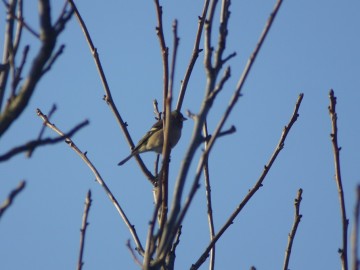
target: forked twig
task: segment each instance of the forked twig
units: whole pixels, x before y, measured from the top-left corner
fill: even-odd
[[[0,162],[2,162],[8,160],[14,156],[20,153],[25,152],[32,151],[37,147],[46,145],[60,143],[58,142],[64,141],[65,138],[70,137],[71,137],[81,129],[90,123],[86,120],[77,125],[71,130],[67,133],[64,134],[64,136],[60,136],[55,138],[49,138],[32,140],[22,145],[15,147],[14,147],[4,154],[0,155]]]
[[[199,258],[196,263],[192,265],[190,269],[194,270],[199,268],[209,255],[210,251],[223,234],[234,221],[237,216],[257,191],[264,184],[262,184],[265,178],[276,159],[278,155],[283,148],[288,134],[299,116],[298,112],[303,98],[303,94],[300,94],[296,103],[294,111],[292,116],[287,126],[284,127],[280,140],[275,150],[267,164],[264,166],[264,170],[252,189],[249,192],[228,219],[209,244],[203,253]],[[195,192],[195,186],[192,187],[192,192]],[[188,205],[186,201],[184,208]],[[180,216],[181,218],[184,214]]]
[[[138,236],[135,229],[135,226],[131,224],[125,213],[121,207],[119,203],[103,179],[98,171],[86,155],[87,153],[83,153],[69,137],[65,137],[65,141],[81,158],[87,165],[96,177],[96,181],[102,186],[105,192],[125,223],[129,230],[137,247],[136,248],[139,253],[143,255],[144,251]],[[50,123],[46,115],[44,115],[38,108],[37,112],[38,116],[42,119],[45,125],[63,137],[66,135],[58,128],[54,124]]]

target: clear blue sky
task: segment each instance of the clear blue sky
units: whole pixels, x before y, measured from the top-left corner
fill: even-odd
[[[256,181],[279,140],[283,127],[289,120],[299,93],[304,93],[300,116],[289,135],[284,148],[261,188],[217,244],[216,269],[249,269],[252,264],[259,269],[281,269],[294,213],[293,202],[298,189],[303,188],[302,218],[294,244],[289,267],[293,269],[340,269],[340,260],[337,251],[341,246],[341,224],[330,137],[331,125],[327,107],[329,89],[333,88],[338,99],[339,143],[341,147],[341,164],[347,211],[350,221],[349,234],[352,229],[356,186],[360,181],[359,169],[360,161],[360,123],[360,51],[360,3],[355,0],[346,1],[322,0],[285,1],[244,87],[243,94],[225,127],[237,126],[237,132],[218,141],[210,159],[215,225],[218,230]],[[0,165],[0,202],[4,201],[11,190],[24,178],[27,182],[26,189],[17,197],[15,203],[3,216],[0,223],[0,268],[8,270],[17,269],[72,269],[76,267],[79,245],[79,233],[86,192],[91,188],[93,195],[93,204],[90,212],[84,258],[84,269],[138,269],[125,245],[131,237],[123,222],[90,171],[80,158],[65,143],[38,149],[30,160],[20,155]],[[55,102],[59,108],[51,120],[65,132],[86,118],[91,124],[76,135],[73,139],[80,149],[88,152],[88,156],[96,166],[135,226],[144,246],[148,225],[153,210],[152,187],[139,170],[134,159],[121,167],[115,165],[129,153],[129,148],[109,109],[102,99],[104,92],[91,55],[77,21],[73,18],[60,38],[58,45],[64,43],[67,47],[50,72],[41,81],[34,96],[25,112],[0,141],[0,153],[36,137],[42,124],[35,112],[37,107],[46,113]],[[85,1],[76,1],[97,48],[115,101],[122,116],[128,123],[133,138],[136,142],[153,123],[152,99],[162,100],[162,71],[160,49],[155,31],[156,19],[154,4],[149,1]],[[214,129],[228,102],[244,66],[261,32],[275,1],[232,1],[227,53],[237,52],[237,57],[231,60],[232,77],[218,98],[209,116],[209,130]],[[202,8],[202,1],[187,0],[163,3],[166,38],[171,49],[171,23],[176,18],[179,24],[180,45],[176,72],[175,89],[177,93],[191,54],[198,16]],[[197,260],[209,241],[203,182],[183,225],[183,232],[177,252],[176,269],[187,269]],[[202,54],[200,54],[182,107],[196,113],[203,97],[205,82]],[[172,153],[171,171],[172,187],[194,125],[191,120],[185,123],[182,139]],[[33,28],[37,28],[36,7],[25,0],[25,18]],[[31,46],[30,54],[34,55],[40,45],[28,34],[24,34]],[[148,153],[142,156],[151,169],[156,154]],[[0,37],[4,30],[4,7],[0,4]],[[60,1],[53,1],[53,20],[61,8]],[[55,136],[51,130],[47,130],[46,136]],[[196,167],[195,162],[189,175],[192,176]],[[209,269],[206,262],[201,269]]]

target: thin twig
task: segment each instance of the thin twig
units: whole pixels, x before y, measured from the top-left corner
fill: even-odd
[[[148,233],[147,234],[145,250],[143,262],[143,266],[142,266],[144,270],[149,269],[150,269],[150,262],[154,253],[155,249],[155,245],[156,237],[154,237],[154,228],[155,230],[156,221],[159,216],[159,211],[161,204],[162,194],[162,190],[161,186],[156,186],[153,191],[154,197],[155,206],[154,208],[152,217],[149,223]]]
[[[101,81],[103,85],[105,93],[104,99],[109,106],[117,121],[131,149],[135,146],[129,132],[127,128],[127,124],[122,118],[113,100],[109,85],[108,84],[97,50],[94,45],[89,32],[84,21],[81,16],[73,0],[68,0],[74,10],[75,14],[77,18],[81,28],[85,36],[86,41],[87,41],[95,62],[95,64],[99,73]],[[147,168],[139,155],[134,156],[138,163],[141,169],[149,181],[154,185],[156,184],[155,178]]]
[[[294,111],[292,116],[287,126],[284,127],[280,140],[267,164],[264,167],[264,169],[261,175],[253,187],[238,206],[212,240],[207,247],[203,253],[199,258],[196,263],[192,265],[191,270],[194,270],[199,268],[209,255],[209,253],[212,248],[219,239],[228,228],[229,226],[233,224],[234,220],[241,211],[263,184],[263,182],[269,171],[276,159],[278,155],[284,147],[285,141],[289,132],[299,116],[298,111],[300,107],[303,98],[303,94],[300,94],[296,103]],[[185,215],[185,211],[193,196],[196,190],[196,186],[193,185],[191,192],[183,208],[182,213],[179,218],[179,219]]]
[[[199,16],[198,27],[195,39],[195,41],[191,58],[190,62],[187,69],[185,73],[184,79],[182,81],[181,87],[177,103],[176,108],[179,112],[181,109],[183,101],[186,91],[189,80],[198,57],[200,52],[203,50],[198,48],[200,47],[199,46],[203,30],[207,12],[209,6],[210,0],[205,0],[203,9],[202,14],[203,15]]]
[[[80,248],[78,261],[78,265],[77,269],[80,270],[81,270],[84,263],[83,262],[83,255],[85,243],[85,238],[87,226],[89,225],[88,220],[89,211],[91,206],[92,201],[91,196],[91,190],[89,190],[86,197],[85,202],[85,206],[82,219],[82,223],[80,231]]]
[[[288,236],[288,243],[285,254],[284,266],[283,268],[284,270],[288,270],[288,266],[291,254],[293,242],[297,231],[298,226],[301,220],[302,216],[300,213],[300,206],[302,198],[302,190],[301,187],[298,191],[297,196],[295,199],[295,201],[294,205],[295,209],[294,222],[290,233]]]
[[[129,230],[137,247],[138,254],[143,254],[144,250],[137,234],[134,225],[132,225],[119,203],[103,179],[98,171],[92,163],[87,157],[86,152],[84,154],[69,137],[66,137],[65,141],[81,158],[90,169],[96,177],[96,181],[102,186],[105,192],[125,223]],[[37,108],[37,114],[43,121],[46,126],[53,130],[60,135],[64,137],[66,135],[62,131],[53,124],[49,122],[48,118]]]
[[[348,225],[349,221],[346,215],[345,198],[342,183],[340,161],[340,153],[341,147],[338,146],[338,132],[337,123],[336,102],[336,98],[334,95],[334,91],[331,89],[329,93],[330,104],[328,108],[331,120],[332,126],[332,131],[330,135],[332,143],[333,149],[334,158],[335,174],[335,180],[337,185],[339,196],[340,209],[341,213],[342,225],[342,247],[338,251],[340,255],[343,270],[348,270],[348,256],[347,247]]]
[[[163,107],[166,114],[166,100],[168,96],[169,82],[169,67],[168,52],[168,48],[166,45],[164,34],[162,17],[163,11],[162,12],[162,7],[159,2],[159,0],[154,0],[156,10],[157,20],[158,24],[156,28],[156,32],[159,40],[161,53],[162,57],[163,75]]]
[[[21,62],[19,66],[16,70],[14,78],[12,82],[12,97],[16,95],[16,89],[18,85],[22,78],[22,76],[21,78],[23,68],[25,64],[26,60],[29,50],[29,45],[26,45],[24,48],[23,54]]]
[[[64,136],[60,136],[55,138],[52,138],[38,139],[30,141],[23,145],[15,147],[11,149],[6,153],[2,155],[0,155],[0,162],[2,162],[8,160],[14,156],[20,153],[29,151],[33,151],[37,147],[51,144],[51,145],[65,140],[65,138],[71,137],[77,132],[84,127],[89,124],[89,120],[84,120],[84,121],[77,125],[71,130],[67,133],[64,134]]]
[[[32,35],[38,39],[40,39],[40,35],[30,26],[25,22],[23,17],[22,14],[22,1],[19,1],[19,13],[21,14],[17,15],[16,16],[15,12],[12,12],[11,9],[8,8],[8,14],[11,18],[16,20],[18,22],[21,27],[23,27],[29,31]],[[19,43],[17,42],[13,43],[15,44]]]
[[[142,265],[140,261],[137,257],[135,253],[133,248],[132,248],[130,240],[128,240],[126,244],[126,245],[128,248],[136,264],[138,264],[141,268],[142,266]]]
[[[213,216],[212,204],[211,191],[210,177],[209,168],[208,156],[206,156],[204,160],[204,168],[203,166],[206,195],[207,206],[208,220],[210,237],[210,241],[212,241],[215,235],[215,230]],[[210,255],[209,270],[213,270],[215,265],[215,245],[214,245],[210,252]],[[205,139],[209,136],[207,126],[207,121],[204,122],[203,133]],[[205,150],[207,147],[207,142],[205,142]]]
[[[358,270],[360,265],[358,250],[359,233],[360,205],[360,185],[358,185],[356,191],[356,202],[354,214],[354,224],[352,236],[352,269],[354,270]]]
[[[50,110],[48,114],[47,115],[48,119],[51,119],[52,116],[57,109],[56,103],[55,105],[54,103]],[[37,140],[41,140],[42,137],[45,131],[46,127],[46,125],[42,125],[41,129],[37,138]],[[27,157],[31,157],[35,149],[36,148],[31,148],[33,149],[29,149],[29,151],[27,153]],[[70,137],[72,136],[66,135]]]
[[[49,71],[55,62],[62,53],[63,53],[65,46],[66,45],[62,44],[52,57],[51,57],[46,65],[43,70],[43,74],[44,74]]]
[[[26,182],[25,181],[21,181],[17,187],[13,190],[12,190],[7,198],[4,202],[0,207],[0,219],[6,210],[10,207],[14,200],[17,195],[25,188],[26,184]]]

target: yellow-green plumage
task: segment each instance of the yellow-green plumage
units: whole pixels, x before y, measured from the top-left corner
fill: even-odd
[[[135,155],[139,154],[144,152],[153,151],[157,153],[161,153],[162,151],[164,139],[163,130],[163,120],[158,120],[138,143],[129,156],[123,160],[117,165],[122,165],[125,163]],[[171,128],[169,136],[170,143],[170,147],[173,148],[178,142],[181,136],[181,132],[184,120],[186,120],[181,113],[175,110],[171,112]]]

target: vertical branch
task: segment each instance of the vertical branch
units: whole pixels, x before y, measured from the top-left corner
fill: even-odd
[[[18,0],[10,0],[7,6],[7,14],[5,31],[4,36],[4,41],[2,64],[6,65],[4,69],[0,74],[0,112],[4,101],[5,91],[8,79],[9,76],[11,55],[13,51],[13,46],[14,24],[15,20],[14,16],[11,15],[15,13],[15,12]]]
[[[83,214],[82,223],[80,231],[80,248],[78,262],[77,270],[81,270],[84,263],[83,262],[83,256],[85,241],[86,229],[89,224],[87,220],[88,220],[88,216],[91,205],[92,200],[91,197],[91,190],[89,190],[87,194],[87,196],[85,200],[85,206]]]
[[[165,102],[166,107],[165,112],[166,112],[164,122],[164,133],[163,158],[163,162],[161,172],[162,177],[161,178],[162,198],[161,216],[160,225],[160,230],[162,230],[164,226],[167,219],[168,203],[168,178],[169,172],[170,146],[170,140],[169,136],[172,129],[171,116],[171,107],[173,91],[173,85],[175,73],[176,61],[177,51],[179,43],[179,38],[177,32],[177,20],[175,20],[173,24],[173,36],[174,40],[173,45],[173,51],[172,56],[171,69],[169,83],[169,88],[167,92],[166,103]]]
[[[302,198],[302,191],[301,187],[298,191],[297,196],[295,199],[295,203],[294,204],[295,210],[294,221],[292,229],[288,237],[288,245],[286,249],[285,256],[284,265],[283,269],[286,270],[288,270],[288,266],[292,249],[293,242],[297,231],[298,226],[301,220],[302,216],[300,213],[300,206]]]
[[[169,221],[165,229],[165,240],[161,243],[160,248],[162,251],[166,250],[173,240],[175,236],[177,229],[185,214],[187,209],[185,211],[181,209],[181,200],[183,193],[186,178],[195,153],[202,141],[201,131],[207,114],[213,103],[214,99],[210,97],[205,99],[199,113],[195,120],[195,124],[192,138],[187,151],[183,160],[177,180],[175,184],[174,194],[169,217]],[[244,83],[249,73],[256,56],[260,50],[265,39],[281,6],[282,0],[278,0],[267,22],[253,53],[250,57],[241,77],[231,98],[230,103],[209,142],[209,147],[206,152],[210,152],[215,141],[223,128],[224,124],[238,100]],[[210,96],[214,88],[215,90],[216,79],[213,67],[211,65],[211,54],[212,50],[211,41],[211,28],[212,20],[215,10],[215,4],[218,0],[214,0],[210,6],[210,9],[208,19],[205,23],[205,36],[204,40],[205,44],[205,67],[207,75],[206,95]],[[193,190],[197,190],[198,180],[198,170],[197,175],[194,180],[192,188],[188,197],[190,198],[188,204],[191,204]],[[201,160],[198,168],[202,171],[203,160]],[[233,54],[223,60],[224,61],[228,60]]]
[[[166,105],[166,99],[168,95],[168,91],[169,87],[168,88],[169,80],[169,69],[168,52],[168,48],[166,45],[163,28],[162,15],[162,7],[159,2],[159,0],[154,0],[156,9],[158,24],[156,28],[156,32],[159,39],[163,65],[163,98],[164,98],[163,103],[163,107],[165,111]]]
[[[204,159],[204,168],[203,166],[205,184],[206,194],[207,207],[208,217],[209,229],[210,237],[210,241],[212,241],[215,235],[215,230],[213,218],[212,204],[211,189],[209,170],[208,156],[205,156]],[[209,269],[212,270],[214,269],[215,261],[215,244],[210,251],[210,256]],[[204,122],[203,130],[203,134],[205,139],[209,136],[207,128],[207,121]],[[205,149],[206,151],[208,145],[207,141],[205,141]]]
[[[333,149],[334,158],[335,174],[335,180],[337,185],[339,196],[340,207],[342,223],[342,248],[339,249],[339,251],[342,263],[342,269],[347,270],[348,268],[347,240],[348,228],[348,220],[346,214],[345,201],[343,188],[342,183],[340,163],[340,153],[341,147],[338,146],[338,132],[337,123],[336,102],[336,98],[334,95],[334,91],[331,89],[329,93],[330,104],[328,108],[331,120],[332,126],[331,138]]]
[[[354,214],[354,224],[352,236],[352,269],[354,270],[358,270],[359,268],[360,263],[358,253],[359,230],[360,208],[360,185],[358,185],[356,191],[356,204]]]
[[[176,108],[179,112],[181,110],[182,104],[185,94],[190,77],[195,64],[200,52],[203,50],[198,48],[200,47],[199,46],[204,26],[205,20],[209,5],[210,1],[211,0],[205,0],[202,14],[199,18],[198,28],[195,40],[195,42],[193,50],[191,59],[182,82],[180,92],[177,103]]]

